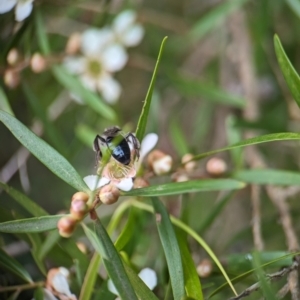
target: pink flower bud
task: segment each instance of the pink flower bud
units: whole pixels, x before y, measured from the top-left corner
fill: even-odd
[[[76,227],[77,221],[73,216],[68,215],[63,217],[58,221],[57,226],[59,233],[62,237],[70,237],[74,231],[75,227]]]
[[[99,193],[99,198],[103,204],[111,204],[116,203],[120,195],[120,190],[113,184],[108,184],[101,188],[100,192]]]
[[[149,186],[149,182],[143,178],[142,177],[138,177],[136,178],[135,178],[133,187],[136,189],[137,188],[142,188],[147,187]]]
[[[212,262],[208,259],[203,259],[197,267],[197,272],[200,277],[204,278],[209,277],[212,272],[213,268]]]
[[[30,64],[31,68],[34,73],[40,73],[44,71],[47,67],[47,62],[45,58],[40,53],[36,53],[31,57]]]
[[[194,161],[192,161],[192,160],[194,156],[192,154],[188,153],[183,156],[181,161],[184,166],[183,166],[185,170],[189,172],[193,171],[196,167],[197,163]]]
[[[72,197],[72,201],[79,200],[86,202],[89,200],[89,195],[87,193],[83,192],[79,192],[75,193]]]
[[[73,200],[71,204],[70,212],[72,217],[77,220],[82,220],[88,211],[88,207],[86,203],[82,200]]]
[[[20,55],[17,49],[16,48],[12,48],[8,53],[7,58],[7,63],[12,66],[15,66],[20,60]]]
[[[172,157],[159,150],[153,150],[148,156],[147,160],[150,167],[156,175],[161,175],[167,173],[171,170],[172,166]]]
[[[11,89],[13,89],[17,87],[19,85],[20,81],[20,75],[18,71],[11,69],[6,69],[4,75],[4,81],[7,86]]]
[[[77,32],[76,32],[72,34],[71,35],[68,40],[66,45],[65,52],[70,55],[76,54],[79,50],[81,46],[81,34]]]
[[[207,162],[206,167],[207,172],[212,176],[216,176],[217,177],[223,175],[227,170],[227,166],[226,162],[223,159],[215,157],[213,158],[212,158]]]

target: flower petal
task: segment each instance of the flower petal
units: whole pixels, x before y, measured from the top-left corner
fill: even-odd
[[[95,28],[91,28],[83,32],[81,42],[81,49],[84,55],[99,55],[105,46],[110,43],[113,39],[113,34],[111,29],[107,28],[99,29]]]
[[[158,135],[154,133],[148,133],[143,139],[141,143],[140,158],[141,162],[149,152],[154,148],[157,143],[158,139]]]
[[[133,186],[133,182],[132,178],[125,178],[120,181],[121,182],[115,183],[115,185],[116,187],[123,191],[127,191],[131,190]]]
[[[128,58],[128,56],[123,46],[116,44],[112,44],[114,45],[107,46],[103,52],[102,55],[102,60],[103,68],[108,71],[111,72],[115,72],[120,70],[124,67],[127,62]]]
[[[100,78],[98,82],[98,87],[101,92],[103,97],[108,103],[112,104],[117,102],[121,94],[121,91],[122,89],[119,83],[110,76],[104,76]]]
[[[143,268],[138,275],[149,288],[151,290],[153,290],[157,284],[157,276],[155,271],[149,268]]]
[[[16,5],[17,1],[18,0],[0,0],[0,13],[5,13],[9,11]]]
[[[18,1],[18,2],[15,9],[15,19],[20,22],[22,21],[29,16],[32,10],[33,6],[33,0],[28,0],[24,1],[24,0],[22,1]]]
[[[80,76],[80,79],[85,88],[94,92],[97,90],[97,86],[98,82],[99,79],[96,77],[94,77],[87,73],[85,73]]]
[[[136,19],[136,13],[132,10],[126,10],[122,12],[114,19],[114,20],[112,25],[113,29],[118,35],[122,35],[124,31],[126,31],[129,27],[133,25]]]
[[[83,57],[73,57],[69,56],[71,57],[67,57],[63,60],[63,64],[64,66],[70,73],[75,74],[80,74],[84,72],[86,65],[86,59]]]
[[[70,290],[69,285],[67,279],[62,273],[58,272],[53,278],[51,283],[52,283],[53,288],[58,292],[64,294],[68,296],[71,296],[72,294]]]
[[[109,183],[110,181],[111,180],[105,177],[100,177],[96,175],[90,175],[83,178],[83,179],[91,191],[93,191]]]
[[[140,25],[134,25],[124,32],[120,38],[123,44],[128,47],[132,47],[138,45],[141,41],[144,35],[144,28]]]

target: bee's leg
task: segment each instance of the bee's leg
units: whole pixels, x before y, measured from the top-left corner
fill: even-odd
[[[106,143],[105,138],[104,140],[101,136],[97,135],[96,136],[93,143],[93,148],[96,153],[96,166],[102,157],[102,154],[100,146],[99,141],[105,143]]]
[[[140,155],[140,143],[137,138],[136,138],[134,134],[130,133],[128,133],[125,138],[126,138],[127,141],[132,143],[136,154],[137,159],[139,159]]]

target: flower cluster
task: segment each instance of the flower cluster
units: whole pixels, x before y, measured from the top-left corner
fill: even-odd
[[[121,86],[118,81],[113,78],[114,73],[121,70],[126,64],[128,59],[128,55],[126,51],[126,47],[131,47],[139,44],[144,34],[144,30],[142,26],[136,23],[136,15],[134,11],[126,10],[121,13],[113,20],[112,25],[100,29],[96,28],[91,28],[85,31],[81,34],[76,33],[71,36],[66,47],[66,52],[71,54],[65,58],[63,64],[70,73],[78,76],[84,86],[88,89],[101,94],[105,101],[109,103],[114,103],[119,99],[121,92]],[[79,100],[77,95],[74,95],[75,99]]]

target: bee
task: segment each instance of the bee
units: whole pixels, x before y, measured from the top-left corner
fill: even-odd
[[[93,145],[94,150],[96,153],[97,162],[102,158],[102,153],[101,148],[104,146],[109,150],[111,155],[115,160],[124,165],[129,165],[132,159],[131,154],[131,149],[129,143],[131,143],[135,152],[135,157],[139,158],[140,144],[138,140],[133,133],[124,134],[118,126],[115,126],[105,129],[102,135],[96,135]]]

